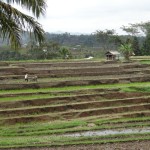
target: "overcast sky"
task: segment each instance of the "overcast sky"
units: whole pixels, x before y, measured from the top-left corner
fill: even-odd
[[[115,29],[117,33],[121,33],[121,29],[119,28],[123,26],[123,25],[128,26],[130,22],[131,23],[136,23],[148,21],[150,20],[150,0],[47,0],[47,4],[48,6],[47,8],[45,17],[41,17],[38,21],[42,24],[45,31],[50,32],[57,32],[57,31],[73,33],[87,33],[89,34],[95,32],[96,30]]]

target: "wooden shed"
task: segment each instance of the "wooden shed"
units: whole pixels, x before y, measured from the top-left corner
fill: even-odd
[[[119,60],[120,54],[118,51],[109,51],[105,53],[106,56],[106,60]]]

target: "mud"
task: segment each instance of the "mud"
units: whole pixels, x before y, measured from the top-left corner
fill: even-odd
[[[95,100],[112,99],[132,98],[137,97],[148,96],[150,94],[148,93],[132,93],[114,92],[110,92],[112,91],[107,89],[104,93],[90,94],[83,94],[75,96],[70,96],[58,97],[52,98],[38,99],[30,100],[14,101],[4,102],[0,102],[0,107],[1,109],[8,108],[17,108],[21,107],[38,106],[49,105],[69,103],[86,102],[95,101]],[[143,99],[145,97],[141,98]],[[99,92],[101,91],[96,91]]]
[[[39,115],[35,114],[31,116],[19,117],[18,116],[13,118],[13,117],[9,116],[11,117],[4,119],[0,120],[0,123],[1,125],[6,124],[26,123],[33,122],[50,121],[58,120],[75,119],[83,117],[96,116],[102,116],[107,114],[111,114],[111,116],[121,113],[125,113],[130,112],[131,116],[132,114],[132,113],[141,111],[149,111],[150,109],[150,104],[145,104],[141,105],[126,106],[110,108],[105,108],[89,110],[85,110],[83,111],[79,110],[67,112],[65,112],[59,113],[61,112],[54,114],[56,113],[48,114],[41,114]],[[145,115],[144,112],[142,112],[142,115]]]
[[[64,112],[76,110],[81,110],[92,109],[100,108],[104,109],[108,107],[114,107],[112,106],[118,107],[123,105],[124,106],[128,105],[128,106],[136,104],[136,105],[141,104],[143,104],[150,103],[150,98],[129,98],[127,99],[111,100],[94,101],[90,100],[90,102],[82,102],[75,104],[67,104],[56,106],[45,106],[34,108],[24,108],[20,109],[6,110],[1,110],[0,112],[0,116],[6,117],[10,117],[24,115],[31,115],[36,114],[51,113]]]

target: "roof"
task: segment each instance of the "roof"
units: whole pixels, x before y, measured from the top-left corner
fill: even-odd
[[[119,55],[121,54],[117,51],[109,51],[107,52],[106,53],[106,54]]]

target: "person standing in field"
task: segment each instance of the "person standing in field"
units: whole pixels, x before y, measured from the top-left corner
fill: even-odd
[[[25,77],[25,81],[29,82],[28,81],[28,74],[26,72]]]

